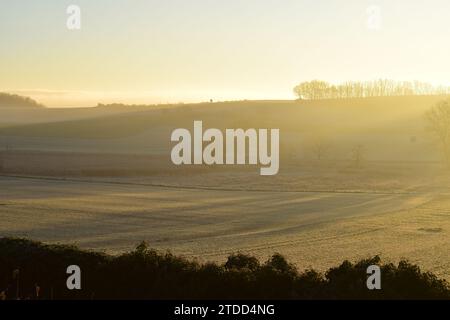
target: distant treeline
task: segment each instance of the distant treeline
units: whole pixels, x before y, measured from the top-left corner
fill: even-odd
[[[377,97],[400,96],[423,95],[445,95],[450,94],[450,87],[436,86],[427,83],[416,81],[409,81],[401,82],[390,80],[381,80],[362,82],[351,82],[351,81],[336,85],[324,81],[316,80],[301,83],[292,89],[299,99],[317,100],[324,99],[337,99],[354,98]]]
[[[108,104],[98,103],[96,107],[103,108],[103,107],[114,108],[131,107],[153,107],[156,105],[146,105],[130,104],[116,103],[112,103]]]
[[[168,104],[170,103],[164,104],[129,104],[117,103],[113,103],[107,104],[99,103],[95,106],[101,108],[105,107],[110,108],[121,108],[126,107],[131,108],[129,107],[138,108],[142,108],[157,107],[175,105],[181,105],[184,103]]]
[[[209,263],[203,264],[167,253],[162,253],[149,249],[145,243],[141,243],[134,251],[115,256],[108,255],[104,253],[84,251],[73,246],[57,245],[48,245],[23,239],[0,238],[0,298],[7,299],[450,299],[450,292],[447,282],[439,279],[431,273],[424,273],[415,265],[402,260],[398,265],[381,263],[378,256],[360,261],[355,264],[345,261],[339,266],[331,268],[323,274],[312,270],[300,272],[280,254],[274,254],[266,261],[262,263],[254,257],[240,253],[231,255],[224,264]],[[367,277],[367,267],[375,264],[381,267],[381,290],[368,290],[366,285]],[[68,265],[78,265],[81,269],[81,290],[68,290],[65,285],[69,275],[66,272]]]
[[[2,93],[0,91],[0,108],[15,108],[17,107],[22,108],[29,107],[27,108],[34,107],[44,107],[43,105],[28,97],[26,97],[14,94]]]

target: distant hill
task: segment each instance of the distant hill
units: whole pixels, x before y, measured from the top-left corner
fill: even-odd
[[[401,97],[382,97],[318,100],[280,101],[245,101],[189,104],[160,108],[134,107],[114,108],[86,108],[89,110],[79,110],[43,108],[24,112],[32,119],[40,118],[41,123],[20,123],[16,121],[5,121],[0,112],[0,118],[5,124],[0,126],[0,140],[9,140],[18,149],[63,151],[147,154],[168,155],[171,149],[170,135],[175,128],[187,128],[191,131],[194,120],[202,120],[205,128],[276,128],[280,130],[281,138],[280,152],[292,158],[310,159],[315,157],[314,152],[317,145],[325,145],[329,148],[327,157],[334,159],[349,159],[352,150],[360,144],[365,150],[365,159],[373,161],[438,161],[440,157],[434,139],[426,129],[425,111],[447,96],[403,96]]]
[[[40,104],[34,100],[28,97],[21,96],[13,94],[4,93],[0,92],[0,108],[42,108],[45,106],[41,104]]]
[[[378,130],[382,133],[388,134],[387,127],[396,131],[401,131],[406,126],[406,134],[418,134],[409,127],[414,126],[422,130],[424,126],[423,114],[444,96],[411,96],[409,97],[384,97],[295,101],[245,101],[193,104],[189,104],[168,108],[144,108],[118,114],[98,114],[94,117],[64,121],[51,121],[44,123],[17,125],[13,127],[0,129],[0,135],[29,136],[71,138],[120,138],[132,136],[157,128],[165,127],[170,129],[186,127],[190,128],[195,120],[203,120],[208,127],[223,128],[278,128],[285,132],[295,132],[305,134],[312,134],[317,132],[323,135],[335,137],[339,134],[348,133],[354,134],[369,130]]]

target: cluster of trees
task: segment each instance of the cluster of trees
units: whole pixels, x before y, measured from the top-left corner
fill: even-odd
[[[132,104],[114,103],[106,104],[98,103],[96,107],[103,108],[107,107],[110,108],[115,108],[132,107],[152,107],[155,105],[142,105]]]
[[[162,104],[133,104],[113,103],[107,104],[99,103],[95,106],[97,107],[102,108],[120,108],[129,107],[127,108],[136,107],[142,108],[157,107],[175,105],[183,105],[184,103],[179,102],[181,103],[177,103],[169,104],[170,103]]]
[[[402,260],[398,265],[390,264],[382,264],[378,256],[360,261],[356,264],[346,261],[322,274],[313,270],[299,271],[280,254],[274,254],[266,261],[262,263],[254,257],[243,254],[232,254],[224,264],[207,263],[201,264],[168,253],[162,254],[148,248],[143,242],[133,251],[116,256],[80,250],[72,246],[48,245],[23,239],[0,238],[0,297],[8,299],[203,299],[411,299],[450,299],[450,290],[446,281],[439,279],[431,273],[424,273],[415,265]],[[81,290],[70,290],[66,289],[67,267],[75,264],[81,268]],[[367,267],[375,264],[381,267],[381,290],[368,290],[366,285],[367,277]]]
[[[5,93],[0,92],[0,108],[23,107],[33,108],[34,107],[44,107],[43,105],[28,97],[26,97],[18,95]]]
[[[333,99],[356,98],[374,97],[397,96],[426,95],[445,95],[450,94],[450,87],[437,87],[427,83],[417,81],[407,82],[402,82],[380,79],[380,80],[361,82],[346,82],[338,85],[334,85],[324,81],[316,80],[301,83],[294,87],[293,91],[297,95],[299,99],[317,100],[324,99]]]

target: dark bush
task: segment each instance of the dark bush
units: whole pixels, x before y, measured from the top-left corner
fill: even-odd
[[[0,298],[15,299],[195,299],[450,299],[450,292],[447,282],[430,273],[422,273],[418,266],[402,261],[396,266],[392,264],[382,264],[378,256],[360,261],[355,264],[345,260],[340,266],[329,269],[324,275],[313,270],[307,270],[301,273],[280,254],[275,254],[263,264],[253,257],[239,253],[231,255],[223,265],[212,263],[201,264],[167,253],[160,253],[151,249],[143,242],[133,251],[116,256],[81,250],[73,246],[61,245],[48,245],[24,239],[0,238]],[[66,267],[74,264],[80,266],[82,273],[82,289],[70,291],[66,287]],[[368,290],[366,285],[367,275],[367,267],[374,264],[380,266],[382,273],[382,290]],[[38,297],[36,288],[40,288]]]
[[[254,257],[240,253],[236,253],[238,254],[232,254],[228,257],[227,261],[224,266],[227,270],[235,269],[237,270],[241,270],[246,269],[254,271],[255,270],[260,266],[258,259]]]

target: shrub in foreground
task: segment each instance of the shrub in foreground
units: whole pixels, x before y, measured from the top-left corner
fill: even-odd
[[[266,261],[262,263],[254,257],[239,253],[230,255],[224,264],[209,263],[203,264],[167,253],[159,253],[142,243],[133,251],[116,256],[81,250],[73,246],[61,245],[49,245],[24,239],[0,238],[0,297],[8,299],[194,299],[450,299],[450,290],[446,281],[439,279],[431,273],[421,271],[418,266],[402,260],[398,265],[381,263],[379,256],[359,261],[355,264],[346,261],[322,274],[314,270],[307,270],[300,272],[280,254],[274,254]],[[66,268],[70,265],[79,265],[82,271],[82,290],[71,290],[66,289]],[[368,290],[366,286],[367,275],[366,271],[368,266],[373,264],[380,265],[382,278],[382,290]]]

